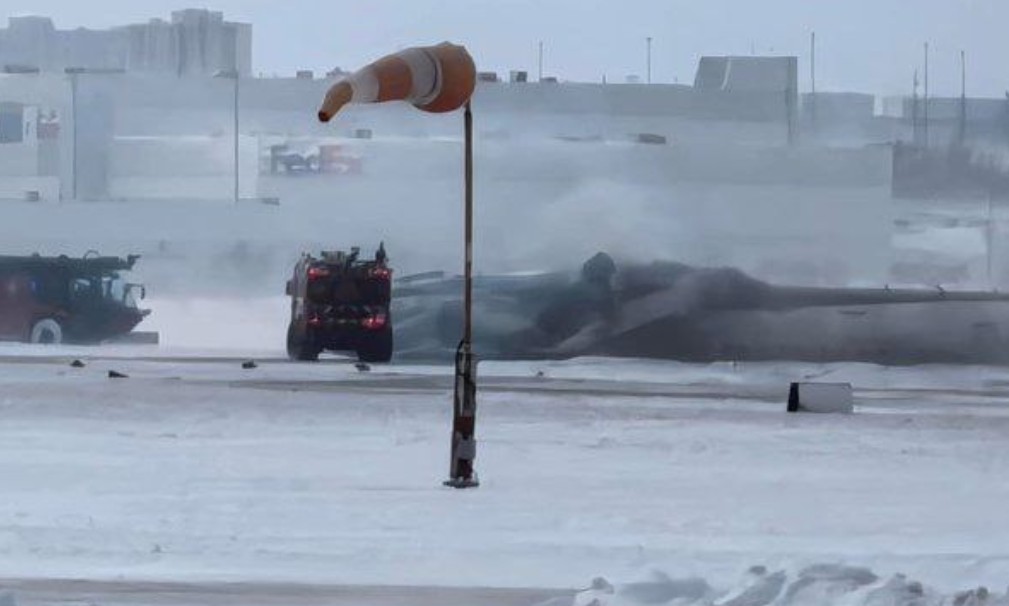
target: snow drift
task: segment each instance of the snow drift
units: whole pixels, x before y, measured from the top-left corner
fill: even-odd
[[[676,578],[655,570],[640,580],[615,584],[604,578],[595,578],[587,589],[579,592],[571,599],[556,599],[539,606],[636,606],[641,605],[716,606],[821,606],[835,605],[856,606],[924,606],[952,604],[958,606],[1009,605],[1009,594],[1000,594],[982,586],[950,594],[939,593],[918,581],[899,573],[884,579],[867,568],[835,564],[819,564],[806,567],[794,573],[783,570],[773,570],[761,565],[751,567],[732,588],[714,588],[705,579],[694,577]]]

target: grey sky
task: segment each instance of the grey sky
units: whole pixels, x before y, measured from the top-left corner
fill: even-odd
[[[172,9],[198,5],[225,11],[227,18],[254,23],[254,68],[257,72],[290,74],[298,68],[325,70],[335,66],[353,68],[398,47],[449,39],[468,45],[483,70],[525,69],[535,74],[538,40],[545,41],[545,74],[572,80],[599,81],[605,73],[610,81],[645,72],[645,37],[653,37],[653,80],[690,82],[699,55],[766,53],[800,55],[803,91],[808,88],[809,31],[818,32],[818,86],[825,90],[859,90],[884,94],[903,93],[910,89],[913,70],[922,63],[922,42],[931,40],[931,89],[938,94],[959,94],[959,50],[967,51],[969,93],[978,96],[1001,96],[1009,87],[1009,10],[1008,0],[358,0],[91,0],[3,0],[3,11],[10,14],[50,14],[61,28],[80,26],[102,27],[167,15]]]

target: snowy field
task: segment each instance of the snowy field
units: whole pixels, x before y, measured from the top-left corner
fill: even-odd
[[[120,583],[271,583],[297,587],[354,586],[419,588],[401,601],[366,593],[353,603],[515,603],[557,595],[552,604],[825,604],[951,603],[955,592],[983,585],[1001,596],[1009,582],[1009,369],[940,367],[890,369],[868,365],[752,364],[689,365],[666,362],[592,359],[481,364],[478,468],[482,487],[458,492],[440,486],[447,474],[451,392],[449,367],[392,365],[361,372],[339,357],[317,364],[289,364],[275,351],[235,351],[226,356],[162,347],[50,348],[3,344],[0,353],[0,576],[19,604],[45,603],[63,578]],[[789,380],[851,381],[856,389],[856,414],[848,416],[785,415]],[[422,599],[425,588],[539,588],[531,593],[448,593],[443,601]],[[257,369],[240,368],[248,356],[257,356]],[[346,603],[317,597],[302,603]],[[69,367],[75,357],[87,362],[84,368]],[[130,378],[108,379],[110,369]]]

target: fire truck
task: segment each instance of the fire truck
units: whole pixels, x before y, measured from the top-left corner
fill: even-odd
[[[122,274],[133,269],[140,255],[131,255],[125,258],[104,256],[91,253],[79,258],[64,256],[0,256],[0,339],[42,344],[92,344],[124,336],[131,332],[151,311],[139,308],[138,302],[145,297],[145,286],[126,281]]]
[[[360,248],[353,247],[349,253],[342,251],[325,251],[319,257],[304,253],[295,266],[292,277],[287,283],[287,293],[291,298],[291,311],[287,339],[287,350],[290,358],[303,361],[316,361],[322,351],[354,351],[362,362],[389,362],[393,353],[393,336],[390,310],[392,271],[388,265],[384,245],[380,245],[372,259],[360,259]]]

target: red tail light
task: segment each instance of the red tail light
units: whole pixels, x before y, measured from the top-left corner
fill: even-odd
[[[312,280],[331,276],[329,268],[323,267],[309,267],[307,274],[309,279]]]
[[[365,317],[361,321],[361,326],[368,330],[378,330],[384,327],[387,322],[387,318],[385,314],[377,314],[377,315]]]
[[[377,267],[369,270],[369,276],[373,278],[378,279],[387,280],[391,278],[392,271],[390,269],[383,267]]]
[[[307,324],[310,326],[316,327],[321,325],[322,321],[320,317],[316,316],[312,316],[307,320]]]

